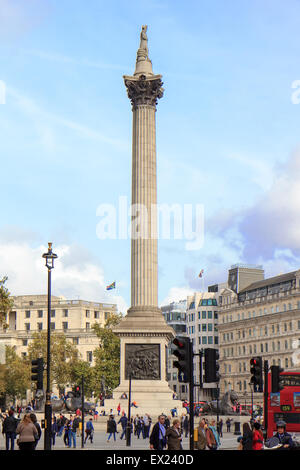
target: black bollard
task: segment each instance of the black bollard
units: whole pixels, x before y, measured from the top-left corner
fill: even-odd
[[[240,423],[241,422],[237,421],[235,422],[234,423],[235,428],[234,433],[234,435],[241,435],[240,428]]]

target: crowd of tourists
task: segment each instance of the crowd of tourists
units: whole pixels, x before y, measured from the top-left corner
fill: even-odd
[[[149,448],[155,450],[181,450],[183,438],[188,438],[190,430],[189,414],[184,414],[180,417],[173,417],[161,414],[156,422],[152,424],[152,417],[147,413],[131,417],[129,422],[125,412],[117,410],[118,414],[116,419],[111,410],[107,423],[107,444],[110,440],[125,439],[133,436],[137,439],[149,440]],[[15,450],[15,441],[20,450],[36,450],[42,433],[41,427],[37,420],[35,413],[27,408],[22,416],[12,407],[5,413],[1,413],[2,425],[2,433],[5,439],[6,450]],[[299,449],[298,443],[286,430],[286,423],[282,420],[277,422],[277,432],[269,439],[265,440],[259,420],[251,420],[243,424],[241,434],[237,439],[237,450],[261,450],[278,449],[282,450]],[[53,415],[51,429],[51,446],[55,446],[57,438],[61,438],[66,448],[76,448],[76,440],[81,434],[81,411],[77,409],[75,414],[68,417],[61,413],[58,417]],[[223,422],[222,417],[218,422],[213,418],[201,417],[196,433],[194,433],[194,450],[216,450],[220,449],[223,432]],[[93,444],[94,434],[93,418],[95,421],[98,416],[89,418],[86,423],[84,443],[89,441]],[[225,421],[227,432],[230,432],[232,419],[228,418]]]
[[[35,450],[41,437],[42,432],[41,427],[37,420],[36,414],[28,410],[27,406],[22,418],[18,409],[16,414],[14,408],[10,408],[7,412],[1,414],[2,424],[2,433],[5,438],[5,446],[6,450],[15,450],[15,441],[20,450]],[[75,414],[67,417],[61,413],[57,418],[54,414],[52,418],[51,429],[51,447],[55,446],[57,437],[61,437],[66,448],[76,448],[77,439],[81,434],[81,414],[79,409]],[[88,441],[93,442],[94,431],[93,418],[89,418],[86,423],[85,428],[85,435],[84,444]]]

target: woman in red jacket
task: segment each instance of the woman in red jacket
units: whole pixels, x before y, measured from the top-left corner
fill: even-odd
[[[263,435],[260,429],[260,424],[255,422],[254,425],[252,442],[253,442],[252,446],[252,450],[262,450],[263,446]]]

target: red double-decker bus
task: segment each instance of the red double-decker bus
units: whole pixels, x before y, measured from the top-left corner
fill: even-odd
[[[271,437],[276,431],[276,422],[282,420],[286,422],[286,430],[290,433],[300,434],[300,372],[286,372],[281,373],[283,389],[280,393],[271,393],[271,373],[268,374],[268,420],[268,428],[267,437]]]

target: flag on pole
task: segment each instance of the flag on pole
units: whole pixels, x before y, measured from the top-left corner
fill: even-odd
[[[116,288],[116,285],[115,280],[114,282],[107,286],[106,289],[107,290],[111,290]]]
[[[204,270],[202,269],[199,274],[198,277],[201,278],[204,272]]]

